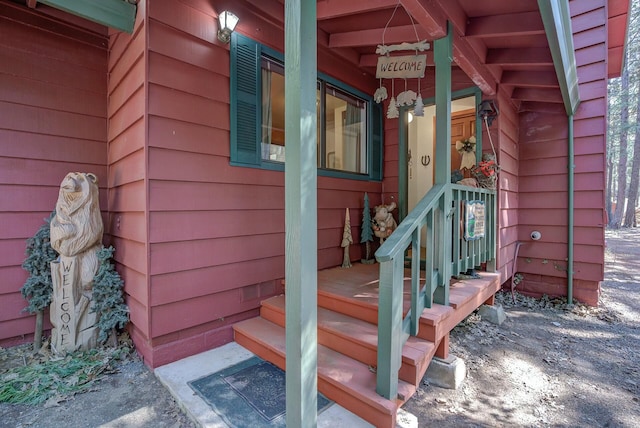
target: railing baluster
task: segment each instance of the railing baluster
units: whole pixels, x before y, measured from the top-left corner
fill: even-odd
[[[414,230],[412,242],[411,282],[411,311],[410,334],[414,336],[418,335],[419,324],[419,320],[422,313],[423,306],[419,298],[420,292],[420,275],[421,253],[421,227],[419,227]]]
[[[426,283],[425,292],[425,307],[431,308],[433,304],[433,294],[437,285],[437,277],[435,282],[433,279],[434,275],[435,245],[434,247],[434,210],[430,210],[427,214],[426,229],[426,242],[425,249],[426,253],[425,270],[425,279]]]

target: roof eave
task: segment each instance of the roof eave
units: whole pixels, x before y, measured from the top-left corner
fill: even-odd
[[[538,0],[538,4],[544,25],[545,30],[564,104],[567,115],[573,115],[580,103],[576,62],[568,0]]]

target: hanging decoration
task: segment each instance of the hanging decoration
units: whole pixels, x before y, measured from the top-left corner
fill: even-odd
[[[460,153],[461,157],[461,161],[460,170],[465,169],[471,170],[475,166],[476,162],[476,139],[474,135],[468,138],[463,140],[456,140],[456,150]]]
[[[376,76],[379,80],[380,84],[374,95],[375,102],[380,103],[388,98],[387,90],[383,85],[383,79],[391,79],[392,90],[386,117],[390,119],[399,117],[399,107],[410,107],[415,105],[414,110],[415,116],[424,116],[424,107],[420,90],[420,79],[424,77],[426,66],[426,54],[418,54],[429,49],[431,45],[425,40],[419,40],[415,23],[409,13],[416,37],[416,43],[403,42],[399,44],[385,45],[385,33],[400,4],[399,0],[391,16],[384,29],[382,36],[382,44],[377,46],[376,52],[379,56],[377,64]],[[394,88],[394,81],[397,77],[405,80],[405,90],[396,96]],[[418,93],[407,89],[407,79],[416,78],[418,82]],[[414,51],[414,55],[397,55],[391,56],[390,53],[399,51]]]

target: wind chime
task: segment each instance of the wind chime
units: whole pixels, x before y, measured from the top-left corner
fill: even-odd
[[[420,117],[424,115],[424,107],[420,90],[420,79],[424,77],[426,66],[426,54],[418,54],[429,49],[430,45],[426,40],[420,41],[418,35],[415,23],[409,14],[417,40],[414,44],[406,42],[393,45],[385,45],[385,33],[401,2],[398,2],[383,32],[382,39],[382,44],[377,46],[376,54],[381,55],[378,59],[376,76],[379,80],[379,87],[374,94],[374,102],[380,103],[388,98],[387,88],[383,84],[383,79],[391,79],[391,97],[385,117],[391,119],[399,117],[399,107],[405,107],[414,106],[413,114]],[[395,95],[395,78],[404,79],[404,91]],[[407,79],[416,78],[417,82],[418,93],[407,88]],[[414,55],[393,56],[389,53],[398,51],[414,51]]]

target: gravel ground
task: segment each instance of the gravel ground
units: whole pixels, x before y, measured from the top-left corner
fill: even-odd
[[[606,276],[599,309],[577,305],[569,309],[562,300],[537,300],[520,296],[513,302],[510,294],[499,294],[496,299],[505,309],[508,318],[500,327],[481,320],[477,314],[473,314],[451,332],[451,353],[465,360],[467,371],[466,380],[458,390],[447,390],[423,383],[415,396],[405,405],[405,409],[418,417],[419,426],[452,427],[640,427],[640,264],[640,228],[607,232]],[[40,428],[79,427],[167,427],[184,428],[194,426],[149,369],[134,356],[129,356],[107,373],[87,392],[57,399],[37,406],[0,404],[0,427],[36,427]],[[28,347],[0,349],[0,374],[8,367],[23,363]]]

